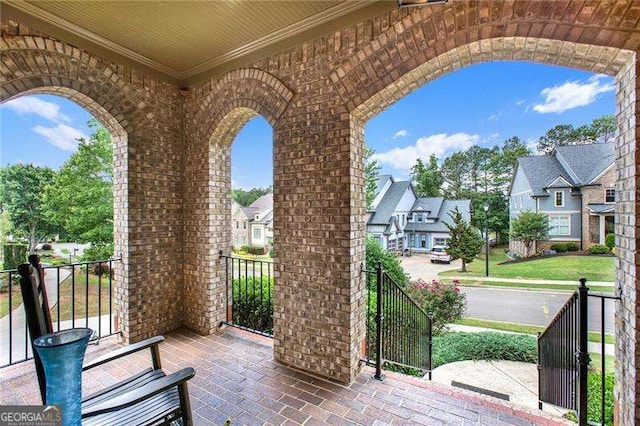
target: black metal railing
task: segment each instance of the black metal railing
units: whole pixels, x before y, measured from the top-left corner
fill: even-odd
[[[590,358],[588,345],[589,337],[588,315],[589,309],[589,297],[599,298],[601,302],[600,311],[600,350],[601,360],[600,373],[601,398],[599,419],[601,424],[607,424],[605,413],[605,383],[606,379],[605,362],[606,355],[605,328],[605,299],[620,299],[620,295],[610,295],[599,293],[589,293],[585,279],[581,277],[578,289],[574,292],[547,327],[538,337],[539,406],[541,409],[543,402],[576,411],[579,425],[594,424],[595,419],[588,419],[588,402],[590,397],[589,392],[589,368]]]
[[[266,336],[273,336],[273,293],[274,287],[273,262],[238,258],[221,254],[220,258],[223,264],[226,286],[227,307],[226,324]]]
[[[408,372],[407,368],[413,372],[417,371],[422,375],[427,374],[431,380],[432,360],[432,322],[430,318],[412,298],[385,272],[379,263],[375,271],[365,270],[368,291],[367,302],[366,339],[364,362],[375,365],[376,369],[375,378],[380,379],[384,378],[381,371],[384,364],[390,367],[400,367],[401,371]]]
[[[113,264],[121,259],[110,259],[101,261],[83,262],[53,266],[43,265],[48,300],[50,305],[53,327],[56,331],[77,327],[87,327],[94,330],[93,340],[117,334],[117,327],[114,323],[113,306]],[[20,288],[20,276],[16,269],[0,271],[0,281],[3,287],[0,296],[0,368],[28,360],[32,355]]]

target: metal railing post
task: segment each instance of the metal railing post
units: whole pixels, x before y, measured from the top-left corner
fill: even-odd
[[[588,387],[588,368],[590,360],[588,349],[588,287],[586,287],[586,278],[579,278],[580,284],[578,291],[579,314],[578,341],[578,350],[576,353],[576,357],[578,364],[578,373],[577,394],[578,400],[576,405],[579,425],[587,425],[587,409]]]
[[[376,367],[374,378],[381,381],[385,378],[382,372],[382,323],[383,319],[382,310],[382,288],[383,272],[381,263],[378,261],[376,272],[377,283],[376,284],[377,288],[376,313]]]

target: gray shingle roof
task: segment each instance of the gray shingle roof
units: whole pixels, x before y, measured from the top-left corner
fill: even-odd
[[[525,175],[533,192],[533,196],[546,196],[550,195],[544,189],[559,177],[564,178],[571,185],[575,184],[569,175],[556,158],[552,156],[535,156],[531,157],[522,157],[517,160],[517,167],[521,169]]]
[[[273,208],[273,196],[272,192],[267,194],[263,195],[253,202],[249,207],[255,208],[260,211],[268,210],[272,210]]]
[[[457,207],[466,222],[470,222],[471,217],[470,210],[471,203],[469,199],[457,200],[444,200],[441,198],[434,197],[432,198],[422,198],[419,200],[427,200],[439,204],[439,210],[434,217],[439,219],[432,223],[418,222],[409,222],[405,227],[405,232],[450,232],[445,223],[450,223],[451,219],[449,213],[454,211],[456,207]],[[432,218],[431,213],[427,218]]]
[[[556,147],[556,155],[562,159],[566,163],[578,180],[575,184],[582,185],[586,185],[610,166],[615,160],[615,143],[601,143],[598,144],[567,146]]]
[[[572,186],[581,186],[586,185],[608,168],[615,160],[615,144],[611,143],[579,145],[557,147],[552,155],[517,158],[517,167],[522,170],[530,184],[534,196],[549,196],[545,189],[559,177],[564,179]]]
[[[417,208],[421,206],[423,210],[429,212],[427,216],[429,218],[438,218],[444,199],[445,198],[439,197],[422,197],[416,199],[411,209],[412,211],[421,210]]]
[[[387,180],[391,179],[393,183],[393,177],[390,175],[379,175],[377,180],[376,182],[376,186],[375,195],[379,194]]]
[[[382,198],[377,206],[374,214],[370,219],[369,224],[382,225],[387,225],[397,206],[402,197],[410,185],[409,181],[393,182]]]

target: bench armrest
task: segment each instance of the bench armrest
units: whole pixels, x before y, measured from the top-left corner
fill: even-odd
[[[83,365],[83,371],[87,370],[133,353],[150,348],[151,350],[155,369],[159,369],[161,367],[159,357],[158,345],[164,341],[164,336],[155,336],[137,343],[126,346],[108,353],[88,362]]]
[[[116,397],[82,410],[82,417],[84,418],[115,411],[132,406],[153,396],[184,383],[190,379],[195,375],[195,369],[188,367],[159,379],[153,381],[137,389],[132,390]]]

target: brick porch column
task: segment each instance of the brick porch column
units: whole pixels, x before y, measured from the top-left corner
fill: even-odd
[[[329,103],[320,104],[311,100],[296,103],[299,107],[291,108],[275,127],[274,160],[274,229],[276,281],[274,307],[274,336],[275,358],[279,361],[310,372],[344,382],[350,382],[358,374],[364,330],[364,281],[361,271],[364,254],[364,147],[361,124],[352,122],[349,115],[334,97]]]
[[[615,400],[616,424],[627,425],[640,423],[640,291],[637,280],[639,276],[637,242],[640,232],[640,223],[638,219],[638,207],[637,190],[640,179],[640,153],[637,149],[640,135],[637,130],[637,125],[640,114],[640,102],[636,93],[640,85],[640,64],[635,53],[617,76],[617,119],[619,130],[617,145],[617,169],[616,228],[617,245],[616,278],[622,289],[622,300],[616,304],[615,322],[616,326],[616,358],[615,371],[616,379]]]

